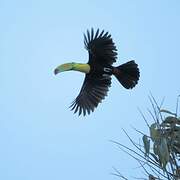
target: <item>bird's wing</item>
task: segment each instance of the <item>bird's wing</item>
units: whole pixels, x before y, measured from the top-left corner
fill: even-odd
[[[86,113],[90,114],[91,110],[93,112],[94,110],[98,105],[105,97],[106,96],[110,86],[111,86],[111,77],[109,76],[103,77],[101,76],[94,78],[87,74],[84,81],[81,89],[79,94],[76,98],[72,103],[70,107],[71,107],[71,110],[74,110],[74,113],[79,112],[79,114],[80,116],[82,112],[85,117]]]
[[[91,32],[90,33],[87,29],[87,35],[84,34],[84,44],[89,53],[89,64],[98,62],[101,65],[112,65],[112,63],[116,62],[117,54],[117,50],[115,45],[112,39],[110,34],[108,32],[104,32],[104,30],[100,32],[99,33],[99,28],[95,33],[92,27]]]

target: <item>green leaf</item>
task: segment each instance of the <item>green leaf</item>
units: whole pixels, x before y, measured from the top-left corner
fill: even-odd
[[[158,124],[157,123],[153,123],[150,127],[150,134],[152,141],[154,141],[158,138],[159,138],[160,135],[158,129]]]
[[[150,147],[150,141],[146,135],[144,135],[142,139],[144,144],[145,154],[147,157],[149,155]]]
[[[158,147],[159,155],[160,160],[162,164],[162,166],[165,170],[167,164],[169,161],[170,156],[169,152],[166,138],[161,138],[160,143]]]
[[[153,145],[153,150],[154,154],[158,155],[159,157],[159,153],[158,144],[159,146],[158,141],[155,141]]]

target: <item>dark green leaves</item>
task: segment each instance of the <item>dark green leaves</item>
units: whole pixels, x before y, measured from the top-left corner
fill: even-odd
[[[149,155],[150,149],[150,141],[146,135],[144,135],[142,139],[143,139],[144,147],[146,157],[147,156]]]

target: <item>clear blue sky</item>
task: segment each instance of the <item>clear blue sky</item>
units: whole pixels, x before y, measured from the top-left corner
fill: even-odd
[[[113,171],[112,166],[116,167],[125,175],[133,174],[139,176],[136,162],[127,155],[117,149],[109,140],[116,140],[126,145],[129,144],[121,128],[127,129],[128,133],[136,138],[140,137],[129,127],[133,125],[142,131],[147,132],[146,126],[137,109],[138,106],[145,112],[150,105],[148,98],[150,90],[159,103],[165,95],[165,107],[172,109],[175,108],[176,97],[180,93],[179,72],[180,66],[180,2],[176,0],[153,0],[149,1],[137,0],[123,0],[101,1],[89,0],[65,1],[53,0],[49,1],[37,0],[26,1],[20,0],[0,0],[0,112],[0,179],[5,180],[63,180],[100,180],[113,180],[117,178],[109,174]],[[67,72],[58,76],[53,76],[53,69],[59,64],[72,61],[86,63],[88,56],[83,44],[83,33],[90,27],[105,29],[111,33],[119,52],[116,65],[134,59],[139,65],[141,72],[141,76],[138,86],[130,91],[123,89],[114,78],[108,96],[93,114],[84,118],[76,115],[69,111],[68,107],[72,101],[78,94],[83,81],[84,75],[77,72]]]

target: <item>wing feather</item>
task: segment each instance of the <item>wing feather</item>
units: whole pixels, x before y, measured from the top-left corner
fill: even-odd
[[[99,29],[97,29],[94,39],[96,39],[98,37],[99,33]]]
[[[74,113],[78,112],[79,115],[83,114],[84,116],[87,114],[89,114],[94,111],[94,110],[98,105],[107,95],[107,93],[111,84],[111,77],[104,79],[98,78],[100,79],[91,79],[87,73],[81,89],[79,94],[76,98],[72,103],[70,107],[74,112]]]
[[[87,30],[87,32],[88,42],[91,41],[90,34],[89,30]]]
[[[91,31],[91,35],[89,30],[87,30],[87,35],[84,34],[84,44],[89,53],[89,64],[94,63],[99,63],[102,65],[112,65],[112,63],[116,62],[117,56],[117,50],[115,45],[113,41],[109,32],[105,32],[103,29],[99,34],[99,28],[94,34],[94,30],[92,27]]]

